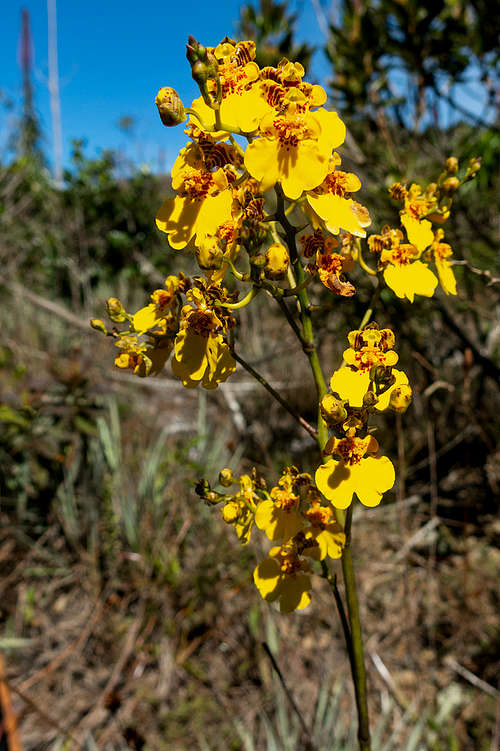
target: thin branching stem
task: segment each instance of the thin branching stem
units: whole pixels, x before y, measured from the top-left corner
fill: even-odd
[[[293,416],[302,427],[317,441],[317,433],[313,426],[310,425],[271,385],[268,381],[237,353],[231,347],[231,353],[235,360],[241,364],[243,368],[265,388],[280,404],[289,414]]]

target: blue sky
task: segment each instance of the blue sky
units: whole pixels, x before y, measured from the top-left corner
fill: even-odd
[[[182,128],[166,129],[160,122],[154,103],[155,92],[163,85],[172,85],[188,103],[198,94],[185,55],[185,45],[189,33],[208,44],[215,44],[224,36],[233,34],[244,0],[221,0],[217,3],[147,0],[136,2],[109,0],[58,0],[57,6],[60,88],[65,166],[68,162],[72,138],[85,138],[88,143],[88,154],[93,155],[101,148],[119,149],[136,163],[147,162],[156,171],[162,161],[168,168],[185,139]],[[18,60],[18,51],[22,7],[29,9],[34,50],[34,76],[36,108],[41,118],[45,139],[45,151],[51,157],[50,109],[47,82],[48,68],[47,13],[46,0],[8,0],[2,11],[2,42],[0,46],[0,91],[18,103],[21,95],[21,73]],[[312,7],[306,3],[300,6],[302,34],[320,40]],[[118,120],[127,114],[135,118],[136,126],[129,137],[117,127]],[[0,144],[5,143],[5,134],[12,125],[12,117],[0,110]]]
[[[209,45],[215,44],[226,34],[231,35],[245,0],[220,0],[216,3],[149,0],[138,2],[109,0],[57,0],[58,44],[64,163],[68,166],[72,138],[83,138],[88,142],[87,154],[93,156],[103,148],[111,148],[120,152],[137,164],[146,163],[154,171],[170,167],[185,139],[182,127],[167,129],[160,122],[154,103],[155,94],[162,85],[174,86],[187,104],[198,94],[185,57],[185,45],[189,33]],[[40,116],[45,138],[44,149],[50,161],[52,151],[51,126],[48,86],[47,0],[8,0],[2,11],[2,31],[0,47],[0,92],[16,102],[16,108],[10,116],[0,105],[0,161],[5,153],[6,134],[13,128],[14,116],[20,112],[21,74],[18,58],[22,6],[29,10],[34,51],[35,108]],[[313,8],[313,0],[291,0],[290,6],[299,16],[297,39],[319,45],[324,41]],[[308,80],[325,81],[329,69],[320,52],[316,54]],[[460,102],[479,114],[478,87],[474,86],[471,93],[461,86]],[[135,119],[135,129],[128,136],[117,127],[120,118],[129,115]]]

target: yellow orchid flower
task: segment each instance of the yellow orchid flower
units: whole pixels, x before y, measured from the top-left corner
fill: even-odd
[[[363,439],[353,436],[349,436],[341,439],[334,439],[334,445],[332,453],[336,453],[343,457],[339,460],[330,459],[316,470],[315,478],[316,484],[321,493],[331,502],[334,507],[344,509],[349,506],[355,493],[364,505],[371,507],[378,505],[382,498],[383,493],[393,487],[395,480],[395,471],[392,463],[386,456],[364,456],[368,453],[373,455],[378,449],[378,443],[371,435]]]
[[[263,599],[272,602],[279,600],[280,612],[286,613],[305,608],[310,602],[311,579],[309,575],[310,569],[309,563],[300,556],[292,543],[272,548],[269,554],[254,570],[254,582]]]

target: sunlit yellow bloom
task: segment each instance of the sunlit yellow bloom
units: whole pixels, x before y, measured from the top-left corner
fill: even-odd
[[[366,371],[355,371],[348,367],[343,367],[333,373],[330,383],[332,391],[338,393],[341,399],[347,400],[350,406],[356,408],[361,408],[363,405],[363,398],[369,389],[370,383],[370,374]],[[378,400],[375,405],[376,410],[382,411],[388,408],[392,392],[401,386],[408,384],[408,379],[405,373],[393,368],[392,375],[395,379],[393,384],[387,389],[377,396]]]
[[[386,267],[384,271],[384,278],[386,282],[399,298],[406,298],[412,303],[416,294],[428,297],[432,297],[437,285],[437,279],[431,270],[421,261],[417,261],[397,264],[392,264]]]
[[[197,288],[187,291],[188,304],[181,309],[181,328],[175,339],[172,369],[175,375],[180,378],[186,387],[196,387],[200,381],[206,389],[216,388],[219,382],[225,381],[235,369],[236,364],[220,331],[226,329],[226,324],[221,314],[217,314],[211,305],[222,298],[223,290],[217,286],[208,287],[205,282],[204,291]]]
[[[328,160],[334,144],[338,145],[344,139],[345,127],[336,114],[331,112],[299,113],[291,107],[285,113],[277,115],[273,113],[265,116],[260,123],[260,138],[254,139],[245,151],[245,166],[250,174],[259,181],[263,192],[280,182],[286,196],[291,199],[298,199],[304,190],[310,190],[322,182],[328,172]]]
[[[165,289],[159,289],[154,291],[151,296],[153,302],[136,312],[133,317],[133,325],[136,332],[143,333],[152,329],[174,309],[177,307],[177,291],[179,288],[179,279],[175,276],[169,276],[165,281]]]
[[[395,381],[390,387],[381,393],[374,391],[378,398],[376,408],[381,411],[387,409],[392,389],[403,384],[407,384],[408,380],[405,374],[392,368],[398,362],[398,355],[392,348],[394,344],[394,334],[388,329],[379,330],[375,323],[361,331],[353,331],[349,333],[349,341],[352,346],[344,351],[343,357],[348,366],[334,371],[330,383],[331,390],[339,395],[341,399],[347,400],[351,407],[359,408],[363,407],[363,398],[370,388],[372,368],[379,366],[391,370]]]
[[[346,173],[336,168],[339,162],[339,158],[333,158],[330,164],[328,172],[321,184],[313,191],[308,193],[307,198],[309,204],[314,211],[324,222],[327,230],[333,234],[337,234],[341,228],[358,237],[366,237],[366,232],[364,228],[370,224],[369,212],[360,210],[360,205],[351,198],[352,193],[358,191],[361,185],[358,177],[352,173]]]
[[[215,234],[218,226],[231,219],[232,193],[228,185],[224,171],[220,169],[213,173],[205,170],[200,170],[190,167],[186,167],[179,176],[181,183],[179,187],[179,195],[164,202],[157,215],[156,222],[159,229],[169,235],[170,245],[175,249],[182,249],[189,243],[190,239],[199,232],[205,234]]]
[[[382,251],[380,258],[382,264],[386,264],[383,274],[386,282],[399,298],[406,298],[412,303],[416,294],[432,297],[438,282],[436,277],[426,264],[419,260],[415,260],[420,253],[413,244],[400,244],[390,249]]]
[[[456,281],[452,267],[450,263],[447,259],[452,255],[452,249],[450,245],[441,241],[444,235],[443,230],[437,230],[435,237],[430,249],[436,266],[441,286],[446,294],[457,295],[456,285]]]
[[[155,346],[149,346],[144,342],[139,342],[137,336],[131,335],[122,336],[116,344],[123,351],[115,359],[114,365],[121,369],[128,369],[133,371],[135,375],[142,377],[157,374],[163,369],[172,349],[172,340],[167,338],[156,341]]]
[[[285,546],[272,548],[268,558],[264,559],[254,570],[254,581],[263,599],[272,602],[279,599],[280,611],[286,613],[305,608],[310,602],[311,579],[309,575],[310,568],[309,563],[300,556],[293,545],[283,545]]]
[[[182,380],[184,386],[191,388],[195,387],[200,383],[207,389],[215,389],[220,382],[224,382],[235,370],[236,364],[228,346],[223,340],[222,334],[210,334],[206,337],[187,330],[180,331],[176,338],[174,350],[175,357],[172,361],[172,369],[175,375]]]
[[[304,512],[304,516],[311,523],[311,528],[307,531],[306,536],[311,536],[319,546],[320,558],[322,561],[327,555],[331,558],[337,558],[341,557],[343,548],[345,544],[345,535],[341,527],[335,520],[332,508],[330,507],[321,506],[318,502],[314,502],[309,509]]]
[[[420,220],[408,214],[402,214],[401,219],[401,223],[405,228],[409,242],[414,245],[420,254],[433,242],[434,236],[432,229],[432,225],[430,221],[426,219]]]
[[[346,508],[350,505],[354,492],[364,505],[371,507],[379,504],[384,492],[392,488],[395,480],[395,473],[393,463],[386,456],[364,456],[376,452],[378,448],[378,443],[371,435],[363,439],[353,436],[349,436],[341,439],[334,439],[331,452],[343,457],[339,460],[331,459],[317,469],[315,476],[316,484],[321,493],[337,508]]]
[[[416,247],[420,254],[433,242],[434,236],[432,230],[432,225],[430,221],[424,217],[430,214],[432,210],[436,205],[436,199],[431,185],[423,195],[422,190],[419,185],[412,184],[410,188],[406,193],[404,197],[405,207],[401,213],[401,224],[405,227],[409,241],[412,244]]]

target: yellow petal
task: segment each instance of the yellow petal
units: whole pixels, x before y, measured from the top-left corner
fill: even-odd
[[[398,297],[402,298],[407,297],[411,303],[413,302],[415,294],[430,297],[434,294],[438,281],[436,277],[430,269],[420,261],[418,260],[414,262],[406,265],[397,266],[389,264],[384,271],[384,278],[389,287],[391,287]]]
[[[236,370],[236,362],[233,357],[227,344],[222,341],[222,336],[217,334],[217,337],[210,337],[210,342],[207,348],[208,358],[207,356],[208,367],[203,378],[202,384],[204,388],[209,389],[217,388],[218,384],[225,381]],[[215,345],[215,357],[212,353]]]
[[[164,346],[149,350],[147,352],[152,364],[150,375],[155,375],[161,372],[164,367],[172,349],[172,345],[170,343],[168,346]]]
[[[245,152],[244,162],[246,168],[251,175],[261,183],[261,189],[263,193],[275,185],[279,180],[278,157],[278,144],[275,139],[260,138],[254,140],[247,148]]]
[[[148,306],[144,307],[135,313],[133,317],[133,325],[136,332],[141,334],[155,326],[157,322],[157,309],[155,304],[149,304]]]
[[[217,195],[213,196],[209,196],[204,200],[198,216],[196,220],[195,233],[200,233],[208,235],[214,235],[219,226],[232,219],[232,214],[231,212],[233,199],[231,190],[223,190]]]
[[[309,590],[311,589],[311,582],[310,577],[304,574],[296,574],[286,578],[281,587],[280,606],[281,613],[287,613],[305,608],[310,602]]]
[[[203,376],[207,367],[207,359],[206,355],[207,339],[199,335],[192,333],[187,330],[182,330],[178,334],[175,340],[175,356],[172,362],[172,369],[175,375],[183,381],[199,381]]]
[[[370,378],[368,372],[354,371],[349,367],[343,367],[333,373],[330,383],[332,392],[336,392],[342,400],[348,400],[350,407],[360,408],[363,404],[363,398],[369,388]]]
[[[281,573],[279,562],[272,558],[267,558],[260,562],[254,570],[253,576],[255,584],[263,599],[270,601],[274,601],[279,595],[280,572]]]
[[[370,457],[363,458],[360,463],[352,468],[354,476],[355,490],[356,494],[361,502],[366,506],[372,507],[378,505],[382,498],[382,494],[393,487],[395,480],[395,471],[392,463],[386,456],[378,457]]]
[[[254,87],[241,93],[237,93],[231,94],[221,101],[221,119],[224,124],[236,124],[243,132],[251,132],[257,129],[260,121],[270,110],[266,100],[259,94],[258,87]]]
[[[161,207],[156,218],[156,223],[159,229],[169,235],[169,242],[172,248],[177,250],[185,247],[189,242],[194,233],[196,220],[202,207],[202,201],[196,200],[192,200],[186,197],[177,197],[166,200]]]
[[[384,392],[378,396],[378,401],[376,405],[375,404],[377,410],[382,411],[388,408],[391,395],[394,390],[400,386],[408,384],[408,379],[405,373],[394,368],[392,370],[392,374],[395,378],[395,382]]]
[[[344,509],[350,505],[354,491],[353,479],[351,468],[347,467],[344,463],[336,460],[331,459],[316,469],[315,478],[316,484],[321,493],[329,500],[334,507]]]
[[[308,194],[307,198],[309,203],[316,213],[325,221],[327,229],[333,234],[337,234],[341,228],[358,237],[365,237],[366,233],[351,207],[354,203],[352,199],[348,199],[329,193],[319,195],[313,194]]]
[[[409,242],[417,247],[420,253],[421,253],[434,242],[434,234],[432,230],[432,225],[430,221],[425,219],[419,220],[407,214],[403,213],[401,217],[401,224],[405,227]]]
[[[318,139],[318,144],[320,152],[328,158],[333,150],[339,146],[344,142],[346,134],[346,129],[345,125],[339,117],[336,112],[331,112],[321,108],[312,113],[315,119],[319,121],[321,128],[321,133]]]
[[[436,261],[436,265],[441,286],[446,294],[456,295],[457,293],[455,276],[450,263],[444,259],[440,261]]]
[[[328,171],[328,158],[320,153],[317,142],[310,140],[306,140],[298,143],[297,147],[288,149],[282,147],[278,153],[279,167],[281,182],[285,195],[292,200],[298,199],[305,190],[311,190],[322,183]]]

